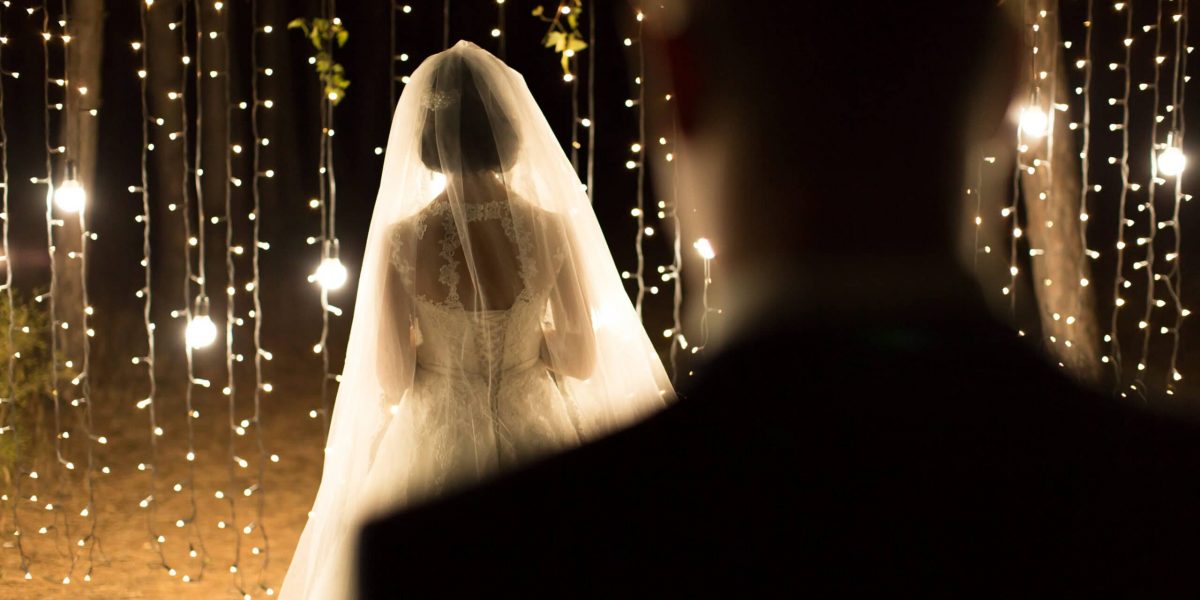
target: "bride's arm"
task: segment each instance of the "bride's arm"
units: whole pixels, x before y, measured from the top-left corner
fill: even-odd
[[[591,376],[596,360],[595,340],[590,310],[579,279],[577,258],[574,254],[572,245],[564,239],[561,247],[564,257],[557,271],[554,291],[550,295],[549,301],[552,315],[552,326],[545,328],[545,344],[543,350],[543,360],[551,370],[578,379],[586,379]]]
[[[380,384],[389,403],[396,403],[412,382],[415,346],[413,339],[412,298],[403,283],[394,261],[388,261],[381,292],[378,339],[380,343],[376,353],[376,368]],[[393,236],[390,243],[398,244],[401,240]]]

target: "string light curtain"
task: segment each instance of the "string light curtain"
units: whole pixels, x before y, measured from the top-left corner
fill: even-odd
[[[635,278],[637,286],[634,305],[637,313],[641,318],[647,288],[645,276],[646,257],[644,243],[645,237],[653,234],[653,229],[646,225],[645,212],[645,165],[641,155],[645,142],[645,87],[643,78],[645,74],[645,53],[643,41],[643,31],[644,13],[639,7],[634,11],[636,42],[636,75],[634,81],[636,92],[636,99],[626,99],[626,108],[634,108],[637,112],[637,139],[629,148],[634,156],[626,162],[627,168],[636,171],[636,204],[632,212],[638,224],[635,235],[636,265]],[[633,39],[625,38],[626,46],[634,45]]]
[[[187,479],[174,485],[172,489],[177,493],[187,488],[188,514],[174,522],[179,529],[186,528],[188,555],[194,565],[180,578],[185,583],[201,579],[210,560],[198,522],[199,515],[196,484],[196,453],[194,420],[200,415],[194,407],[194,392],[197,385],[209,385],[209,381],[196,377],[193,350],[210,345],[216,338],[215,324],[211,321],[205,287],[203,217],[203,198],[199,191],[198,178],[202,164],[201,152],[196,152],[194,167],[189,165],[188,153],[190,125],[187,109],[187,94],[190,82],[193,78],[192,59],[189,53],[188,27],[190,8],[187,0],[181,0],[180,5],[180,19],[174,26],[179,31],[181,55],[180,92],[173,99],[179,101],[181,130],[176,139],[182,144],[181,193],[183,200],[181,214],[184,232],[184,257],[185,265],[183,294],[185,327],[184,333],[187,380],[185,384],[185,415]],[[195,103],[197,107],[196,128],[202,128],[202,95],[197,88]],[[199,271],[193,272],[192,247],[197,247]],[[197,234],[193,234],[191,223],[191,212],[197,210]],[[194,186],[197,192],[194,209],[189,189]],[[197,69],[193,76],[198,85],[203,81]],[[168,574],[173,577],[177,574],[176,568],[168,567]],[[198,295],[193,296],[193,283],[200,289]],[[193,25],[199,32],[199,22]]]
[[[234,232],[233,187],[235,180],[233,158],[240,149],[236,150],[232,138],[234,104],[230,81],[230,35],[229,26],[232,9],[227,10],[223,2],[215,1],[208,16],[208,34],[204,36],[203,27],[198,28],[198,47],[206,40],[221,40],[219,45],[221,60],[218,70],[209,70],[210,79],[219,79],[223,99],[224,137],[221,144],[225,176],[222,187],[223,213],[220,219],[213,217],[213,223],[224,222],[224,255],[226,287],[224,329],[225,333],[224,362],[226,381],[222,391],[227,401],[227,466],[230,492],[240,487],[237,469],[247,467],[247,462],[237,454],[237,437],[245,434],[245,427],[237,423],[237,391],[235,367],[235,325],[239,320],[236,315],[236,276]],[[253,524],[238,528],[237,493],[223,494],[228,504],[231,537],[233,541],[233,551],[229,568],[234,586],[242,596],[246,596],[245,578],[241,569],[242,543],[243,530],[251,529]],[[205,21],[198,18],[197,24],[202,25]]]
[[[51,86],[60,80],[52,79],[50,43],[52,39],[50,9],[49,3],[39,7],[42,16],[43,84],[43,130],[45,154],[45,176],[41,179],[33,179],[34,183],[46,184],[45,219],[49,268],[49,288],[47,293],[37,297],[38,302],[46,301],[48,318],[50,392],[53,405],[53,424],[55,459],[64,471],[57,473],[63,480],[67,479],[74,465],[66,457],[64,440],[69,439],[69,431],[64,430],[59,379],[59,327],[70,325],[58,321],[57,301],[58,289],[55,228],[61,226],[61,222],[54,217],[55,186],[54,181],[54,157],[63,151],[63,147],[54,145],[52,141],[52,110],[61,111],[64,104],[52,101]],[[69,516],[62,514],[62,527],[57,526],[59,515],[53,511],[61,505],[64,488],[60,484],[56,493],[56,501],[45,505],[52,525],[38,528],[39,534],[45,535],[50,528],[63,533],[72,571],[78,557],[71,539]],[[63,579],[64,583],[70,583],[70,571]],[[29,476],[35,480],[38,475],[34,470]],[[36,496],[32,496],[31,501],[36,502]]]
[[[1114,10],[1125,13],[1125,32],[1122,40],[1124,64],[1110,63],[1110,71],[1120,69],[1124,78],[1123,95],[1119,102],[1122,110],[1122,121],[1109,126],[1110,131],[1121,131],[1122,149],[1119,165],[1121,180],[1118,209],[1118,230],[1116,248],[1116,267],[1113,285],[1113,307],[1110,320],[1110,331],[1106,339],[1110,346],[1110,353],[1107,357],[1113,368],[1118,393],[1125,397],[1123,381],[1122,359],[1118,327],[1120,310],[1126,303],[1120,291],[1133,285],[1124,276],[1126,242],[1125,241],[1126,229],[1134,224],[1127,216],[1127,202],[1129,189],[1131,185],[1129,163],[1129,100],[1131,80],[1130,70],[1133,39],[1133,8],[1122,1],[1113,5]],[[1112,99],[1111,104],[1117,103],[1116,99]]]
[[[309,279],[319,286],[322,326],[320,338],[312,350],[321,357],[322,371],[320,408],[310,411],[310,417],[320,416],[324,433],[328,432],[333,396],[333,386],[341,376],[334,372],[329,348],[330,330],[330,316],[342,316],[342,310],[330,302],[330,292],[341,288],[348,280],[348,271],[340,260],[339,241],[336,234],[337,186],[334,165],[334,110],[341,97],[337,92],[327,90],[322,92],[319,105],[321,115],[318,177],[319,197],[309,203],[319,209],[321,222],[319,238],[309,238],[310,243],[321,243],[321,258],[316,271]],[[323,6],[324,17],[335,27],[341,27],[341,21],[336,15],[336,4],[334,0],[328,0]],[[337,44],[330,38],[324,51],[331,64],[335,64],[334,53]],[[316,64],[316,57],[310,57],[309,64]]]
[[[259,0],[250,0],[250,9],[253,32],[250,46],[251,72],[250,90],[251,94],[250,112],[251,130],[254,140],[252,163],[252,209],[248,217],[251,221],[251,280],[247,287],[251,293],[253,329],[252,343],[254,359],[253,424],[258,461],[254,483],[249,488],[255,496],[255,523],[260,545],[251,547],[251,554],[260,557],[256,586],[270,597],[275,594],[267,579],[266,570],[270,563],[271,549],[270,539],[263,521],[266,506],[265,481],[268,458],[262,423],[262,396],[272,390],[271,384],[264,380],[264,361],[272,358],[271,353],[264,348],[262,342],[262,328],[265,319],[261,295],[261,253],[270,247],[261,237],[263,186],[266,182],[263,164],[268,142],[262,133],[260,110],[263,104],[260,76],[267,78],[273,75],[273,67],[260,65],[260,45],[272,39],[274,29],[271,24],[261,24]],[[270,461],[278,462],[279,456],[271,454]]]
[[[496,39],[498,43],[498,55],[501,60],[506,60],[505,11],[506,5],[505,0],[495,0],[497,11],[497,27],[491,31],[492,37]]]
[[[1183,306],[1181,297],[1182,277],[1180,256],[1182,239],[1181,206],[1191,196],[1183,193],[1181,175],[1187,161],[1182,151],[1185,125],[1185,85],[1189,79],[1187,72],[1187,59],[1193,48],[1187,44],[1189,10],[1187,2],[1178,2],[1177,13],[1171,16],[1175,28],[1173,71],[1171,85],[1172,105],[1170,135],[1155,159],[1159,169],[1174,177],[1172,189],[1173,203],[1172,217],[1169,223],[1169,233],[1173,234],[1172,252],[1166,256],[1170,264],[1165,279],[1165,289],[1172,301],[1174,316],[1168,329],[1164,333],[1170,336],[1171,347],[1165,392],[1174,396],[1176,383],[1184,379],[1177,368],[1180,342],[1180,332],[1184,318],[1191,313]]]
[[[1144,395],[1146,389],[1144,377],[1150,352],[1151,324],[1156,303],[1155,242],[1158,221],[1155,206],[1155,193],[1158,189],[1159,173],[1155,153],[1159,132],[1159,118],[1161,67],[1163,61],[1162,50],[1163,39],[1161,25],[1163,14],[1164,0],[1157,0],[1154,24],[1145,26],[1143,32],[1154,32],[1153,82],[1148,86],[1152,96],[1152,117],[1149,124],[1151,143],[1150,171],[1147,186],[1147,201],[1138,205],[1138,213],[1146,212],[1146,236],[1137,238],[1137,245],[1145,247],[1145,259],[1133,265],[1135,269],[1140,268],[1145,271],[1146,300],[1139,326],[1142,332],[1142,343],[1132,389]],[[1138,88],[1146,92],[1148,84],[1140,84]]]
[[[142,302],[142,316],[146,339],[145,356],[135,356],[131,362],[145,366],[147,396],[137,402],[136,409],[147,410],[149,449],[149,460],[138,465],[139,470],[148,472],[147,494],[139,503],[140,508],[147,511],[146,520],[149,537],[149,545],[157,555],[160,567],[165,571],[169,569],[162,538],[158,530],[158,464],[159,456],[158,439],[162,431],[158,421],[158,386],[156,358],[156,331],[152,316],[153,306],[152,285],[154,274],[152,258],[152,228],[149,171],[149,153],[153,148],[150,138],[152,120],[149,107],[148,72],[149,11],[153,1],[139,2],[139,20],[141,40],[132,42],[131,47],[140,59],[137,76],[141,117],[140,180],[137,186],[130,186],[129,192],[140,195],[142,212],[136,219],[142,224],[142,252],[143,286],[135,294]]]
[[[5,272],[3,288],[6,311],[5,335],[8,354],[6,358],[4,395],[0,402],[0,436],[8,436],[6,444],[15,445],[22,435],[30,436],[21,422],[21,398],[17,398],[16,381],[16,308],[13,284],[13,266],[9,235],[10,231],[10,202],[9,141],[5,108],[7,78],[19,78],[19,72],[10,72],[5,67],[6,48],[9,40],[7,30],[9,6],[0,4],[0,212],[0,239],[3,255],[0,260]],[[8,505],[13,531],[13,544],[18,554],[20,571],[28,577],[31,558],[26,549],[18,506],[24,498],[22,491],[23,474],[28,472],[29,468],[20,457],[13,465],[14,476],[9,481],[9,486],[0,499]]]
[[[79,512],[79,516],[87,519],[86,532],[76,541],[76,545],[87,550],[87,565],[83,580],[91,581],[98,542],[97,538],[98,508],[96,504],[95,481],[97,474],[95,444],[106,444],[108,438],[95,434],[90,377],[91,341],[95,334],[88,320],[93,313],[88,291],[88,246],[97,236],[88,229],[86,192],[78,180],[74,163],[68,159],[66,179],[55,195],[60,210],[77,214],[80,237],[78,253],[68,253],[68,257],[79,259],[80,312],[82,343],[81,365],[71,384],[79,391],[69,404],[74,408],[83,407],[82,423],[85,458],[84,486],[86,495],[86,504]],[[64,74],[71,73],[67,62],[71,54],[68,48],[72,38],[69,27],[71,23],[67,0],[63,0],[61,18],[64,64]],[[68,81],[64,87],[64,97],[76,93],[80,102],[87,97],[88,87],[84,81]],[[80,103],[67,102],[68,106],[83,113],[92,111]]]

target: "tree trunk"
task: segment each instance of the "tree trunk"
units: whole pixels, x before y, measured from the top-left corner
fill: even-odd
[[[1039,161],[1034,173],[1022,171],[1021,179],[1029,247],[1045,253],[1031,257],[1033,280],[1045,341],[1051,354],[1077,377],[1096,384],[1101,378],[1098,325],[1092,288],[1081,283],[1090,277],[1090,266],[1084,252],[1080,221],[1081,177],[1077,148],[1066,114],[1055,109],[1055,104],[1067,102],[1066,62],[1062,54],[1057,0],[1037,0],[1038,10],[1045,10],[1049,16],[1039,20],[1042,32],[1038,42],[1040,49],[1031,71],[1036,78],[1042,70],[1048,73],[1047,79],[1041,81],[1040,105],[1049,119],[1048,136],[1035,142],[1031,140],[1029,150],[1021,155],[1021,164],[1027,167]]]
[[[182,335],[171,335],[179,330],[179,322],[169,318],[170,311],[183,309],[189,301],[183,293],[184,266],[182,214],[184,181],[183,163],[188,151],[181,141],[172,141],[169,134],[183,130],[185,104],[169,98],[168,92],[183,90],[183,69],[181,65],[181,34],[179,30],[170,30],[169,25],[181,19],[183,7],[181,0],[158,0],[148,12],[146,38],[143,49],[147,62],[147,102],[151,127],[149,139],[155,150],[148,153],[149,189],[151,195],[153,292],[154,298],[154,321],[160,325],[156,341],[160,376],[167,380],[172,379],[167,373],[182,374]],[[158,126],[154,120],[161,118],[164,125]]]
[[[66,158],[76,166],[76,178],[85,190],[94,191],[95,169],[98,146],[98,117],[90,112],[101,108],[101,73],[105,9],[103,0],[71,0],[67,32],[72,36],[67,48],[67,67],[61,143],[66,147]],[[81,328],[83,314],[81,264],[77,254],[81,249],[80,219],[65,217],[63,226],[56,230],[56,318],[70,325],[71,329],[59,330],[59,347],[65,359],[75,361],[77,369],[86,333]],[[96,198],[89,198],[89,206],[95,206]],[[66,172],[60,172],[59,177],[66,177]]]

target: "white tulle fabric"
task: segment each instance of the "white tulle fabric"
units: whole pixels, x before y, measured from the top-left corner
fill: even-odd
[[[622,427],[661,407],[674,396],[669,380],[630,302],[579,179],[520,76],[489,53],[466,41],[428,59],[413,73],[395,111],[359,282],[346,362],[331,421],[320,488],[280,593],[284,600],[352,597],[353,554],[358,525],[371,515],[426,500]],[[480,169],[480,110],[492,132],[498,165]]]

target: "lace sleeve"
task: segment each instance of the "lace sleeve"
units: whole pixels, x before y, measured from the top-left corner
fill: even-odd
[[[555,270],[554,287],[549,299],[549,306],[553,324],[544,330],[549,357],[548,364],[552,370],[577,379],[588,379],[594,370],[596,340],[594,336],[591,310],[581,284],[584,276],[581,264],[574,259],[573,246],[562,221],[556,218],[551,222],[554,244],[550,251]]]
[[[383,297],[379,303],[379,323],[377,357],[377,371],[380,375],[380,383],[385,401],[392,404],[396,403],[411,382],[413,354],[412,331],[414,324],[412,312],[412,268],[403,245],[409,243],[402,226],[397,225],[388,233],[389,261],[382,288]]]
[[[399,274],[401,282],[409,290],[413,290],[413,267],[405,250],[405,244],[409,242],[406,229],[402,224],[398,224],[391,229],[389,236],[389,261],[392,268]]]

